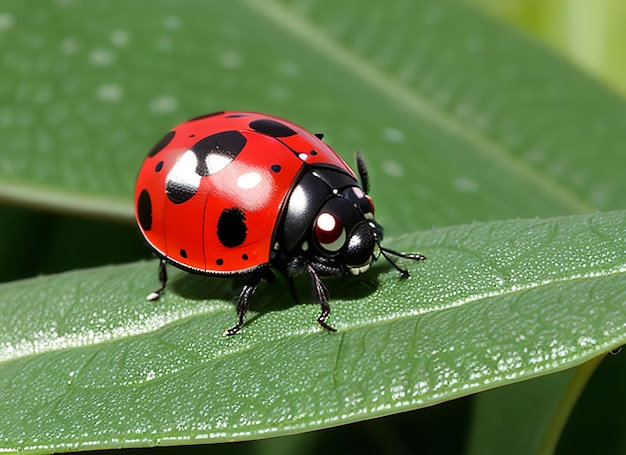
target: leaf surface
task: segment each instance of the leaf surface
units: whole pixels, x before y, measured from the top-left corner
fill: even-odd
[[[230,299],[239,285],[232,280],[176,274],[168,293],[155,304],[143,299],[155,284],[155,261],[62,274],[0,285],[0,310],[4,316],[0,330],[0,399],[5,423],[0,429],[5,448],[51,450],[235,440],[306,431],[417,408],[574,366],[625,343],[626,212],[614,212],[551,219],[485,223],[430,231],[396,239],[390,246],[431,255],[425,263],[409,264],[413,277],[402,281],[395,270],[382,263],[361,278],[328,280],[333,310],[330,322],[340,330],[329,334],[314,325],[318,306],[292,303],[287,284],[281,280],[265,284],[257,293],[243,334],[228,339],[220,334],[235,321],[235,311]]]

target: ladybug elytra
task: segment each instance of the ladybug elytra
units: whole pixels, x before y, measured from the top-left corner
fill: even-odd
[[[360,183],[352,170],[322,139],[322,134],[313,134],[288,121],[262,114],[242,112],[220,112],[192,119],[177,126],[165,135],[148,154],[138,175],[135,194],[136,219],[143,236],[160,258],[159,267],[160,289],[148,295],[148,300],[157,300],[165,289],[167,282],[166,263],[197,274],[226,277],[241,274],[249,274],[237,303],[238,321],[224,335],[232,335],[240,331],[252,296],[261,280],[273,278],[273,269],[285,274],[290,281],[297,274],[308,274],[313,282],[321,308],[317,321],[325,330],[336,331],[326,322],[330,312],[327,289],[319,276],[327,275],[357,275],[366,271],[381,254],[406,278],[409,273],[390,259],[390,255],[413,260],[424,260],[425,256],[398,252],[381,247],[382,227],[374,220],[374,205],[368,194],[369,184],[366,166],[358,150],[356,156]]]

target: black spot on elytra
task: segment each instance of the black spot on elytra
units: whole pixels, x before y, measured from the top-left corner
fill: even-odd
[[[280,172],[282,168],[281,167],[279,164],[275,164],[271,166],[271,170],[276,173]]]
[[[262,119],[260,120],[256,120],[251,122],[249,126],[254,130],[258,132],[269,136],[276,137],[286,137],[291,136],[297,133],[292,129],[286,125],[277,121],[269,119]]]
[[[317,155],[317,151],[313,150],[311,150],[310,153],[310,155],[314,156]]]
[[[197,164],[196,173],[201,176],[208,176],[222,169],[240,153],[248,140],[238,131],[225,131],[204,138],[196,143],[191,149],[197,158]],[[219,158],[224,158],[213,160],[211,158]]]
[[[192,198],[196,193],[199,188],[191,183],[167,179],[166,184],[166,193],[170,201],[176,204],[180,204],[185,202]]]
[[[210,117],[222,114],[225,112],[223,111],[218,111],[220,112],[215,112],[199,116],[189,119],[188,122],[199,120]]]
[[[248,255],[244,253],[245,254],[242,254],[241,258],[246,261],[249,259]]]
[[[141,192],[137,204],[137,211],[139,223],[141,227],[145,232],[151,230],[152,222],[152,205],[150,196],[147,190],[143,189]]]
[[[224,117],[226,118],[237,118],[249,116],[252,115],[249,113],[240,113],[236,114],[231,114]]]
[[[217,227],[217,235],[219,240],[224,246],[232,248],[240,245],[245,241],[247,233],[247,227],[245,221],[246,220],[244,212],[238,208],[230,208],[222,211],[218,220]]]
[[[151,149],[148,155],[148,157],[152,157],[154,156],[166,147],[171,141],[175,135],[175,131],[170,131]]]
[[[220,266],[223,265],[224,262],[222,258],[219,258],[216,260],[216,264]]]
[[[181,257],[186,258],[188,257],[187,253],[185,249],[180,249],[180,253],[179,251]]]
[[[160,172],[162,170],[163,166],[163,161],[158,162],[155,168],[155,172]]]

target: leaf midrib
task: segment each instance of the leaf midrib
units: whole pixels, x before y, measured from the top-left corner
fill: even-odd
[[[580,198],[567,188],[557,183],[544,173],[533,168],[522,160],[516,158],[504,144],[496,142],[481,131],[458,121],[454,116],[429,102],[426,98],[364,60],[356,54],[343,46],[310,21],[272,0],[244,0],[247,5],[259,15],[273,22],[353,74],[376,90],[392,99],[410,112],[428,120],[449,134],[472,145],[474,149],[493,160],[528,182],[530,186],[537,187],[557,201],[577,213],[588,213],[598,210],[595,206]]]
[[[125,327],[108,332],[95,333],[88,331],[84,334],[74,333],[68,336],[59,336],[53,347],[45,349],[28,349],[28,346],[16,349],[19,354],[11,356],[7,355],[8,348],[3,349],[4,353],[0,351],[0,363],[13,361],[26,357],[60,351],[69,348],[94,346],[152,333],[171,325],[195,317],[214,313],[220,309],[213,305],[209,305],[201,309],[177,311],[165,315],[160,314],[152,318],[142,320],[140,324],[135,324],[131,327]],[[400,314],[393,313],[382,318],[360,321],[347,327],[338,327],[341,331],[359,329],[369,326],[390,323],[400,319],[414,317],[436,312],[449,310],[486,299],[504,296],[536,289],[542,287],[570,281],[598,278],[604,278],[626,272],[626,264],[619,267],[601,271],[596,271],[585,273],[576,273],[563,277],[551,278],[489,292],[479,293],[438,305],[430,305],[425,308],[416,308],[412,311],[405,311]],[[310,327],[292,331],[272,340],[275,342],[282,338],[304,335],[306,333],[314,333],[318,329]],[[228,352],[227,355],[239,354],[244,351],[254,349],[258,343],[246,343]],[[28,342],[24,339],[25,345],[38,345],[39,343]],[[93,341],[76,344],[78,339]],[[156,319],[161,320],[161,324],[151,322]],[[261,343],[269,341],[262,339]],[[21,343],[15,343],[13,348]]]

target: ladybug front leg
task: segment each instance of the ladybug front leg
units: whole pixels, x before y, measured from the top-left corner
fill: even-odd
[[[167,276],[166,263],[166,259],[161,259],[159,262],[158,276],[161,286],[158,290],[150,293],[146,298],[146,300],[151,301],[157,300],[161,296],[164,291],[167,284],[168,277]]]
[[[326,322],[330,313],[330,306],[328,300],[329,297],[327,288],[313,267],[308,262],[306,265],[306,269],[313,282],[321,308],[321,312],[317,319],[317,321],[323,328],[332,332],[336,332],[336,329],[329,325]]]

